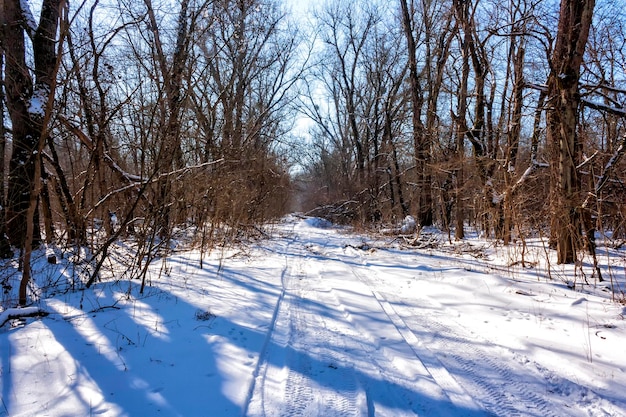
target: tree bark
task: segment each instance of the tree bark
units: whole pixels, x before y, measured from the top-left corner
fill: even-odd
[[[4,116],[4,105],[5,101],[4,92],[4,72],[0,69],[0,157],[0,233],[0,258],[5,259],[10,258],[13,254],[6,232],[5,201],[5,162],[4,158],[6,146],[6,136]],[[4,33],[0,29],[0,68],[4,68]],[[4,27],[5,23],[3,16],[0,20],[1,27]],[[1,3],[0,10],[4,11],[3,8],[3,3]]]
[[[465,138],[473,138],[466,123],[466,117],[468,109],[468,82],[470,70],[470,46],[471,42],[470,38],[471,34],[467,25],[467,18],[469,14],[468,4],[460,1],[455,1],[454,5],[458,20],[464,25],[463,29],[461,44],[462,63],[461,66],[460,83],[457,90],[457,114],[452,114],[456,126],[455,129],[456,149],[458,165],[455,169],[455,203],[456,213],[455,240],[465,239],[464,228],[465,210],[463,196],[463,190],[465,179],[464,167],[465,159]]]
[[[5,67],[7,99],[7,105],[13,126],[13,149],[9,170],[9,183],[7,207],[7,229],[9,241],[23,250],[23,271],[18,293],[20,306],[27,303],[27,288],[30,277],[30,257],[32,248],[41,242],[37,205],[41,183],[41,155],[45,141],[54,93],[58,59],[56,45],[59,28],[60,12],[64,0],[44,0],[42,4],[39,25],[34,29],[34,23],[23,18],[31,13],[20,8],[28,3],[17,0],[5,0],[3,6],[6,22],[4,35],[6,43],[5,54],[7,62]],[[27,49],[25,39],[25,33],[31,38],[34,66],[34,84],[26,60]]]
[[[511,53],[514,62],[513,71],[515,81],[514,82],[512,98],[512,111],[509,131],[507,137],[507,151],[505,181],[506,191],[500,207],[502,211],[503,225],[501,232],[501,236],[505,245],[509,245],[511,238],[511,231],[513,227],[513,209],[512,202],[513,190],[512,181],[516,166],[521,133],[523,102],[523,95],[525,82],[523,73],[525,58],[525,51],[523,43],[518,45],[514,38],[511,41]]]
[[[592,20],[593,11],[595,4],[595,0],[561,0],[560,15],[555,47],[551,59],[551,71],[548,81],[547,135],[552,148],[552,207],[551,232],[557,243],[557,263],[571,263],[575,261],[577,253],[583,244],[581,225],[582,218],[581,207],[581,184],[576,167],[580,164],[582,151],[577,131],[580,100],[579,88],[580,70]]]
[[[46,107],[55,87],[56,65],[57,59],[56,42],[59,23],[59,16],[62,0],[43,0],[39,24],[33,34],[25,21],[21,5],[28,3],[17,0],[5,0],[3,5],[5,21],[4,32],[6,65],[5,63],[7,106],[12,123],[13,139],[13,149],[9,167],[7,211],[7,233],[10,243],[22,248],[26,242],[28,218],[28,211],[35,182],[40,180],[35,177],[38,160],[38,145],[45,133],[45,122]],[[33,82],[26,59],[27,52],[25,30],[32,39],[32,51],[35,65]],[[35,207],[32,236],[32,245],[40,244],[41,238],[37,211]]]

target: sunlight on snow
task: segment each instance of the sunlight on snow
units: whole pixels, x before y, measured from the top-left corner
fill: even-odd
[[[111,343],[109,339],[103,334],[100,331],[91,318],[81,310],[70,305],[58,299],[48,299],[46,305],[58,313],[63,316],[71,315],[76,318],[70,322],[74,327],[74,330],[83,337],[86,342],[92,344],[97,350],[99,354],[103,356],[113,364],[117,369],[122,371],[126,370],[126,366],[121,354]]]
[[[169,332],[163,321],[163,317],[155,312],[150,305],[136,299],[134,299],[129,302],[132,303],[132,314],[128,316],[138,325],[144,328],[150,335],[165,341],[170,341]],[[120,293],[115,293],[115,299],[123,299],[127,295]]]
[[[169,407],[169,403],[158,390],[150,390],[150,384],[144,380],[136,377],[131,380],[130,387],[142,391],[146,391],[146,397],[151,401],[163,407]]]
[[[27,387],[30,398],[34,399],[30,406],[37,410],[36,414],[29,412],[20,415],[48,415],[42,412],[57,408],[62,415],[92,415],[95,410],[106,409],[114,415],[122,415],[122,410],[114,404],[107,403],[102,391],[88,370],[78,358],[70,354],[65,348],[63,339],[58,339],[56,333],[42,322],[35,322],[29,326],[28,331],[21,333],[14,333],[11,366],[17,369],[28,369],[28,372],[17,373],[9,372],[14,378],[7,387]],[[12,392],[11,397],[18,396],[20,392]],[[1,393],[6,391],[0,382]],[[10,380],[0,378],[1,382]],[[63,310],[65,306],[56,306]],[[51,308],[53,303],[48,303]]]
[[[215,354],[215,359],[220,375],[223,380],[221,390],[224,396],[236,404],[244,404],[247,392],[242,388],[241,380],[251,379],[251,370],[256,364],[258,357],[256,353],[248,351],[229,342],[229,338],[205,335],[208,344],[212,346]]]

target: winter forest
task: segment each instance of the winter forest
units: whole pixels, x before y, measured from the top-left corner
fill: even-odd
[[[72,0],[0,0],[0,416],[71,415],[138,416],[470,416],[623,416],[626,411],[626,364],[624,356],[626,303],[626,6],[623,0]]]
[[[4,258],[18,257],[23,275],[18,303],[26,304],[31,250],[44,243],[89,250],[75,261],[91,263],[82,278],[89,287],[107,260],[111,243],[132,237],[138,254],[128,267],[129,276],[140,277],[151,258],[164,251],[177,230],[193,228],[202,246],[230,235],[253,232],[256,225],[296,210],[372,229],[413,215],[420,227],[435,225],[460,240],[468,226],[504,243],[539,235],[548,237],[560,263],[573,263],[585,252],[594,251],[597,230],[623,243],[626,223],[623,155],[626,92],[624,10],[620,1],[563,0],[555,1],[430,0],[387,2],[326,1],[305,10],[303,4],[269,0],[207,1],[123,1],[3,0],[1,120],[2,181],[1,254]]]

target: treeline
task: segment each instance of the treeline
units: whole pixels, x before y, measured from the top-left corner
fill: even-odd
[[[2,111],[1,154],[8,155],[6,166],[1,158],[3,179],[1,232],[3,257],[19,256],[23,273],[20,304],[26,301],[31,249],[44,242],[89,249],[86,261],[92,264],[86,283],[91,284],[108,255],[111,244],[124,234],[136,242],[137,259],[131,268],[135,275],[145,275],[145,266],[169,245],[177,229],[193,230],[203,245],[222,234],[234,233],[285,213],[290,190],[287,161],[282,148],[290,128],[295,82],[301,78],[300,35],[277,2],[249,0],[230,1],[92,0],[71,3],[63,0],[43,0],[40,10],[29,10],[27,1],[6,0],[2,1]]]
[[[626,222],[624,163],[626,76],[624,72],[626,15],[618,2],[575,0],[550,1],[428,0],[399,0],[395,2],[328,2],[317,9],[312,19],[318,39],[317,58],[300,99],[307,115],[314,120],[312,147],[302,179],[309,196],[307,208],[326,206],[315,212],[362,223],[398,221],[411,214],[421,226],[437,225],[449,231],[457,239],[464,238],[464,227],[471,225],[486,235],[507,242],[530,235],[547,236],[558,251],[558,262],[569,263],[594,246],[594,233],[599,229],[624,237]]]
[[[178,230],[191,230],[203,246],[227,233],[238,233],[291,210],[295,193],[302,207],[361,224],[389,223],[413,214],[420,226],[438,225],[461,240],[468,224],[508,244],[514,238],[544,232],[558,250],[560,262],[573,262],[584,248],[594,248],[593,233],[600,228],[619,236],[625,233],[624,151],[625,47],[624,11],[619,2],[583,0],[541,1],[527,0],[400,0],[389,2],[329,0],[313,6],[296,20],[286,4],[278,0],[87,0],[80,2],[44,0],[36,7],[20,0],[2,0],[1,71],[0,169],[2,180],[0,223],[0,256],[19,258],[23,273],[20,302],[26,303],[31,249],[45,242],[68,247],[88,247],[89,285],[95,280],[112,244],[124,236],[134,241],[138,256],[131,270],[140,277],[151,260],[168,246]],[[294,122],[303,117],[311,123],[308,140],[295,140]]]

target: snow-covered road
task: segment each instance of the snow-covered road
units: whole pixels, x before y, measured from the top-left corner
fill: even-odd
[[[283,278],[284,295],[280,299],[271,337],[271,348],[264,351],[248,414],[252,416],[335,416],[474,415],[479,408],[442,367],[428,369],[420,359],[419,342],[403,320],[372,285],[353,262],[361,257],[357,251],[347,247],[355,256],[346,256],[340,237],[321,232],[314,238],[308,233],[305,242],[296,237],[285,249],[287,265]]]
[[[318,219],[290,217],[273,229],[273,237],[240,251],[213,254],[200,268],[198,253],[181,253],[158,267],[165,272],[144,296],[138,296],[136,283],[101,284],[92,292],[64,294],[40,302],[50,316],[0,328],[0,417],[48,415],[262,417],[287,416],[315,417],[372,416],[609,416],[626,416],[626,332],[621,305],[610,302],[603,288],[574,291],[558,281],[549,281],[536,269],[508,268],[506,273],[497,272],[508,252],[492,251],[479,258],[437,249],[416,251],[335,228]]]
[[[519,416],[569,416],[567,399],[559,401],[549,389],[551,375],[536,364],[467,330],[434,299],[415,290],[405,296],[394,285],[403,278],[398,265],[382,265],[369,261],[370,247],[346,245],[344,236],[326,228],[307,229],[303,240],[296,229],[293,239],[283,248],[287,264],[282,280],[283,294],[279,299],[269,342],[262,354],[247,415],[252,416]],[[407,277],[413,280],[415,271],[410,267]],[[422,276],[433,268],[423,267]],[[560,385],[569,385],[569,381],[560,381]],[[455,267],[446,272],[455,273]]]

